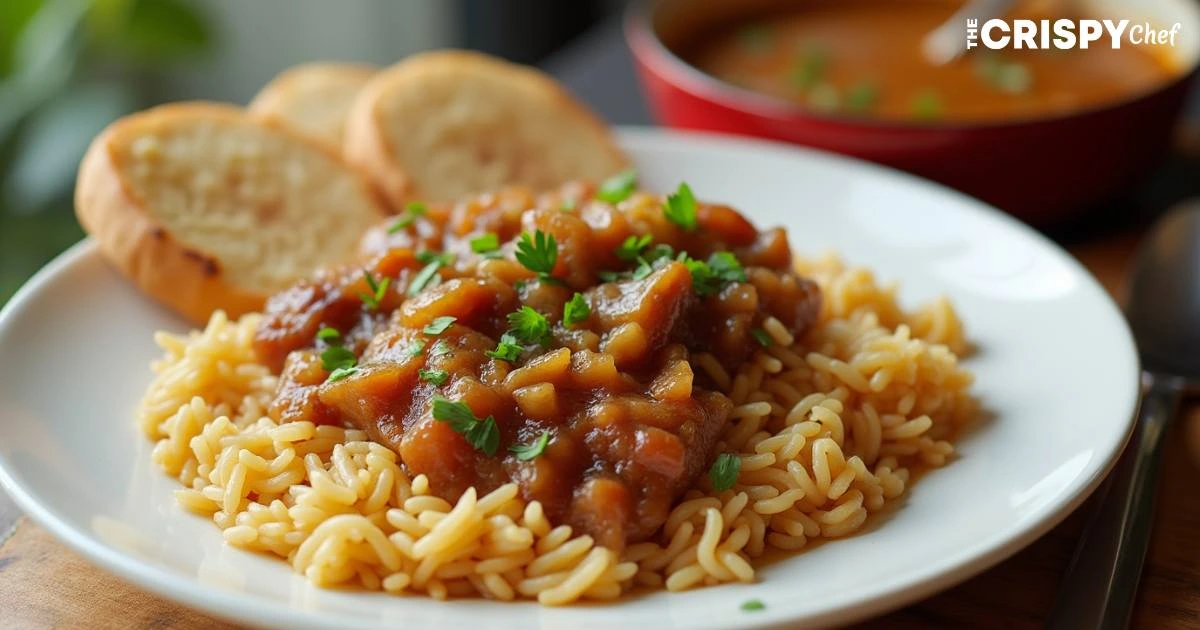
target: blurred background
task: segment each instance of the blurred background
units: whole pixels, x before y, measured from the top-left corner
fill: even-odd
[[[539,64],[594,25],[617,13],[622,3],[617,0],[0,0],[0,305],[41,265],[83,236],[73,216],[71,197],[76,168],[91,138],[116,117],[161,102],[184,99],[205,99],[244,103],[280,70],[297,63],[316,60],[353,60],[385,65],[418,50],[442,47],[475,48],[524,63]]]
[[[614,124],[653,124],[635,78],[633,62],[622,32],[621,16],[628,0],[0,0],[0,305],[45,262],[83,236],[74,218],[71,199],[76,167],[91,138],[114,118],[164,101],[204,98],[245,104],[265,82],[290,65],[315,60],[363,61],[384,66],[418,50],[443,47],[472,48],[543,68]],[[1142,160],[1159,165],[1142,184],[1108,200],[1065,226],[1038,226],[1065,245],[1146,221],[1180,198],[1200,194],[1200,135],[1195,132],[1200,102],[1193,93],[1171,153]],[[993,156],[965,154],[961,160],[967,170],[986,171]]]

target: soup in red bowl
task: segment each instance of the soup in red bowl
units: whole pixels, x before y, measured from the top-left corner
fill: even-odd
[[[1163,156],[1200,54],[1200,12],[1187,0],[1075,3],[1070,13],[1024,4],[1005,20],[1027,19],[1052,31],[1057,19],[1129,19],[1117,50],[1106,36],[1084,48],[1059,49],[1053,42],[1062,35],[1048,32],[1042,48],[992,50],[980,45],[944,66],[928,62],[922,52],[923,36],[962,7],[950,0],[658,0],[631,9],[626,30],[645,90],[658,117],[669,126],[754,135],[836,151],[911,171],[972,194],[1033,222],[1047,222],[1120,190]],[[1174,26],[1173,44],[1133,45],[1129,33]]]

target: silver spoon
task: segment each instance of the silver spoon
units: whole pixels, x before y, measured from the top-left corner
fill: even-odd
[[[1195,202],[1170,212],[1153,227],[1143,243],[1134,264],[1126,312],[1141,355],[1145,390],[1131,439],[1111,478],[1111,486],[1094,518],[1086,528],[1060,588],[1047,628],[1096,629],[1120,629],[1128,625],[1150,537],[1163,437],[1169,420],[1175,415],[1186,388],[1200,382],[1200,203]]]

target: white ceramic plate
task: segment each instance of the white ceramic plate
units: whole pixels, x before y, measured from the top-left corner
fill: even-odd
[[[548,609],[527,603],[451,601],[316,589],[279,560],[226,547],[212,522],[179,509],[171,494],[178,485],[150,464],[150,445],[134,426],[134,407],[150,378],[147,363],[158,354],[150,336],[155,329],[186,330],[185,323],[148,301],[106,265],[92,244],[85,242],[55,260],[25,286],[0,315],[0,482],[33,518],[95,563],[159,594],[219,616],[255,624],[292,627],[482,627],[524,630],[540,627],[741,627],[799,621],[817,625],[841,623],[886,611],[967,578],[1010,555],[1056,524],[1095,488],[1126,439],[1137,395],[1137,355],[1123,319],[1101,287],[1070,257],[1033,231],[972,199],[909,176],[823,153],[722,137],[628,129],[621,137],[649,188],[666,191],[686,179],[702,199],[725,201],[745,211],[760,225],[785,224],[800,251],[840,250],[852,262],[872,266],[882,278],[902,281],[902,296],[910,303],[949,293],[979,350],[968,362],[989,415],[959,443],[961,458],[919,480],[896,513],[864,534],[821,546],[759,570],[760,583],[642,596],[617,604]],[[765,602],[765,611],[742,612],[738,605],[753,597]]]

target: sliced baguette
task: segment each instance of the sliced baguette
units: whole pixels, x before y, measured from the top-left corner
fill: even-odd
[[[345,121],[351,105],[360,90],[378,70],[372,65],[348,63],[313,63],[294,66],[278,75],[263,87],[248,105],[248,110],[255,116],[272,119],[278,119],[295,126],[302,131],[340,147],[342,142]]]
[[[255,120],[238,107],[209,103],[179,103],[159,107],[115,121],[93,141],[79,169],[75,201],[77,217],[109,260],[146,293],[194,321],[203,323],[216,308],[235,316],[261,308],[267,296],[322,266],[353,259],[363,231],[386,216],[383,206],[364,177],[345,166],[334,149],[277,124]]]
[[[366,170],[396,208],[408,200],[447,201],[517,183],[544,190],[576,178],[603,179],[627,167],[628,162],[603,123],[552,79],[532,68],[515,65],[483,54],[460,51],[439,51],[415,55],[375,75],[356,97],[347,122],[343,151],[348,161]]]

